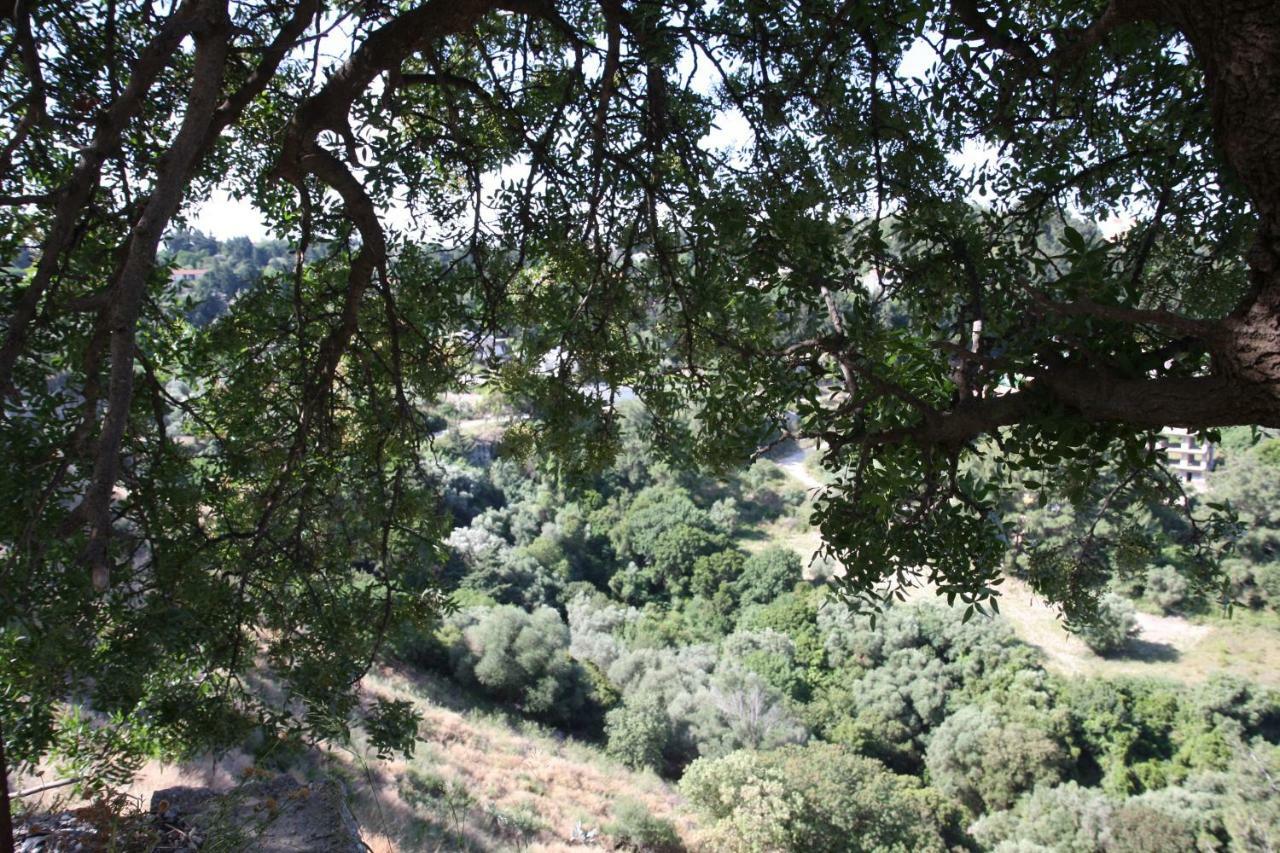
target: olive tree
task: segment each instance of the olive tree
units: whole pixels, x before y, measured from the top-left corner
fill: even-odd
[[[1134,606],[1129,600],[1113,593],[1108,593],[1100,601],[1095,613],[1084,623],[1075,625],[1073,630],[1094,652],[1103,655],[1119,652],[1127,646],[1130,640],[1140,632]]]
[[[744,606],[754,603],[766,604],[793,588],[802,578],[802,563],[800,555],[791,549],[774,545],[751,555],[744,562],[737,583],[737,595]]]
[[[816,743],[806,746],[788,746],[771,752],[739,751],[717,759],[700,759],[690,766],[681,782],[681,791],[709,820],[713,847],[742,853],[772,851],[948,850],[956,832],[953,812],[944,801],[926,789],[919,788],[911,778],[895,775],[878,762],[831,744]]]
[[[568,656],[569,630],[557,612],[545,606],[529,613],[511,605],[466,610],[451,621],[459,630],[450,652],[455,675],[465,683],[474,684],[493,697],[512,703],[527,713],[562,721],[570,720],[585,702],[584,682],[575,662]]]
[[[926,765],[930,782],[942,792],[964,804],[974,816],[1011,807],[1019,795],[1039,785],[1051,785],[1059,781],[1069,762],[1068,748],[1034,725],[1003,719],[994,711],[970,704],[950,716],[930,735],[926,758]]]
[[[606,719],[607,754],[621,761],[634,769],[645,769],[662,770],[663,758],[671,737],[671,722],[660,698],[655,695],[634,694],[626,699],[622,705],[608,712]]]

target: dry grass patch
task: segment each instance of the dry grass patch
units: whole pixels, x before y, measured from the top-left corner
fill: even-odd
[[[453,849],[465,844],[475,849],[526,849],[532,851],[568,851],[582,848],[569,843],[575,826],[598,830],[611,821],[616,801],[626,798],[642,802],[655,816],[672,821],[687,842],[695,837],[696,825],[681,809],[681,800],[669,785],[652,773],[637,773],[609,759],[597,749],[536,726],[458,707],[450,687],[429,675],[410,677],[385,669],[368,676],[366,686],[376,694],[412,701],[423,716],[425,741],[408,762],[378,762],[368,784],[355,783],[359,789],[354,807],[361,824],[385,851]],[[525,841],[511,837],[511,825],[527,818],[536,826]],[[450,792],[473,798],[463,814],[449,814]],[[453,708],[433,699],[444,698]],[[414,794],[425,787],[431,794]]]
[[[1188,683],[1198,683],[1217,673],[1229,673],[1272,687],[1280,687],[1280,671],[1273,664],[1280,656],[1280,630],[1248,620],[1199,622],[1180,617],[1138,613],[1141,631],[1124,654],[1101,657],[1065,629],[1055,609],[1038,597],[1025,583],[1015,578],[1005,578],[999,603],[1001,617],[1008,620],[1022,640],[1045,653],[1047,667],[1064,675],[1086,677],[1144,676]],[[935,595],[931,587],[913,588],[908,599],[945,605],[945,600]]]

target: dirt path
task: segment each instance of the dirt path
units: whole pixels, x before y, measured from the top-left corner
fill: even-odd
[[[1140,632],[1123,653],[1107,657],[1099,656],[1066,630],[1054,609],[1016,578],[1005,578],[999,603],[1001,616],[1009,621],[1023,641],[1044,651],[1049,668],[1066,675],[1114,677],[1121,676],[1146,676],[1195,683],[1221,671],[1280,688],[1280,668],[1274,665],[1280,658],[1280,632],[1242,620],[1225,623],[1202,624],[1177,616],[1165,616],[1141,612],[1136,615]],[[773,461],[793,480],[811,490],[821,490],[823,485],[804,464],[811,450],[794,443]],[[785,543],[807,555],[818,549],[817,531],[807,530],[790,533]],[[913,589],[910,599],[944,603],[929,587]]]
[[[1196,658],[1198,648],[1215,631],[1212,627],[1193,623],[1180,617],[1141,613],[1137,615],[1140,632],[1123,653],[1104,658],[1096,654],[1081,640],[1068,632],[1058,617],[1057,611],[1037,595],[1023,581],[1006,577],[999,602],[1001,615],[1010,621],[1021,638],[1044,652],[1051,667],[1065,674],[1080,675],[1156,675],[1184,680],[1199,680],[1207,674],[1179,664]]]
[[[786,451],[773,460],[786,474],[809,490],[821,491],[825,485],[813,475],[805,464],[810,451],[799,444],[791,442]]]
[[[1280,686],[1280,670],[1273,664],[1280,652],[1280,632],[1243,622],[1205,625],[1180,617],[1137,613],[1140,632],[1122,652],[1105,657],[1097,655],[1064,627],[1055,610],[1022,582],[1014,578],[1005,578],[999,603],[1000,616],[1011,624],[1020,639],[1044,653],[1048,669],[1072,677],[1150,677],[1195,684],[1223,672],[1275,687]],[[928,586],[911,590],[909,600],[945,604]]]
[[[1173,616],[1163,616],[1140,612],[1136,616],[1140,629],[1140,639],[1146,642],[1172,646],[1182,652],[1193,648],[1213,631],[1211,627],[1190,622],[1184,618]]]

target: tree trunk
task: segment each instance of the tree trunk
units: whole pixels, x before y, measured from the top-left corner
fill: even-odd
[[[0,853],[14,853],[14,836],[7,775],[8,767],[4,745],[4,733],[2,720],[0,720]]]
[[[1225,322],[1226,337],[1215,368],[1280,409],[1280,7],[1272,0],[1194,0],[1181,3],[1173,14],[1204,68],[1206,89],[1214,120],[1216,143],[1227,166],[1225,179],[1243,186],[1258,217],[1258,231],[1247,260],[1253,293]]]

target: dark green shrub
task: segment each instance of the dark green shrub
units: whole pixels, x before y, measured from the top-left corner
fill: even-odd
[[[524,712],[556,720],[570,721],[582,707],[586,697],[585,681],[579,667],[568,654],[568,630],[558,613],[546,607],[527,613],[515,607],[506,605],[478,610],[467,610],[450,620],[455,632],[450,654],[456,676],[464,683],[476,685],[496,699],[512,703]]]
[[[819,613],[827,599],[823,588],[802,588],[786,593],[766,604],[745,607],[739,615],[737,626],[739,630],[756,631],[770,629],[786,634],[795,643],[795,659],[798,666],[808,670],[807,678],[814,684],[828,672],[826,651],[819,628]]]
[[[663,765],[663,755],[669,744],[671,736],[671,722],[659,697],[651,695],[637,695],[628,698],[623,705],[612,710],[607,714],[605,726],[607,739],[606,753],[634,769],[660,770]]]
[[[767,604],[795,587],[802,579],[802,559],[794,550],[779,546],[770,546],[748,557],[742,565],[741,574],[736,584],[737,595],[741,605],[758,604]]]
[[[1229,580],[1229,593],[1232,600],[1245,607],[1256,610],[1267,608],[1280,611],[1280,562],[1255,562],[1246,558],[1234,558],[1224,561],[1223,566]]]
[[[736,603],[735,583],[741,575],[746,557],[744,553],[736,549],[727,549],[699,557],[694,561],[690,581],[690,590],[692,594],[710,599],[723,589],[729,590]]]
[[[423,625],[406,620],[395,625],[388,633],[386,651],[388,655],[426,670],[448,672],[450,667],[449,645],[442,641],[437,626],[431,624]]]
[[[684,849],[674,824],[668,820],[654,816],[642,802],[629,799],[621,799],[614,806],[614,820],[602,829],[613,839],[618,848],[655,853],[678,853]]]
[[[681,782],[681,791],[712,821],[709,838],[711,849],[741,853],[771,851],[821,851],[857,853],[870,850],[947,851],[958,836],[958,816],[955,808],[929,789],[920,788],[916,780],[892,773],[878,762],[831,744],[814,743],[803,747],[791,746],[768,752],[738,751],[719,759],[698,759],[688,769]]]
[[[810,690],[805,677],[807,673],[797,662],[795,643],[789,636],[774,629],[767,629],[752,631],[738,631],[725,638],[721,646],[721,660],[733,663],[760,676],[764,682],[794,700],[805,703],[809,700]]]
[[[700,643],[713,643],[721,639],[732,627],[731,615],[724,613],[717,603],[700,597],[674,600],[671,604],[651,602],[641,610],[639,617],[629,622],[620,633],[621,638],[632,648],[661,648],[685,646]]]
[[[659,540],[665,535],[678,528],[685,527],[716,534],[717,528],[707,512],[696,506],[685,489],[675,486],[655,486],[640,490],[626,508],[619,522],[610,529],[609,536],[617,555],[624,560],[635,560],[645,563],[651,562],[660,549]]]

